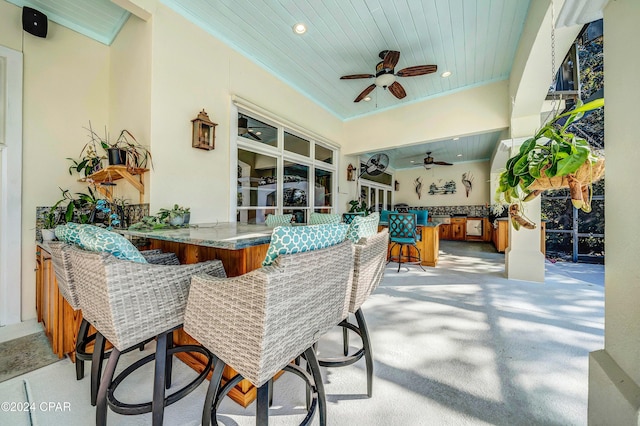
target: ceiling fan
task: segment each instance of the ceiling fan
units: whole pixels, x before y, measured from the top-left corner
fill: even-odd
[[[253,128],[249,128],[248,123],[248,119],[242,116],[238,118],[238,134],[239,136],[250,137],[256,140],[261,141],[261,139],[253,130]]]
[[[449,166],[454,164],[446,162],[440,161],[434,161],[434,159],[431,155],[431,152],[427,152],[426,155],[428,155],[424,158],[423,163],[424,167],[428,170],[431,169],[431,166],[436,165],[447,165]]]
[[[365,173],[371,176],[379,175],[385,171],[389,164],[389,158],[387,154],[379,153],[374,155],[368,159],[366,164],[361,170],[360,177]]]
[[[382,61],[376,65],[376,74],[362,74],[346,75],[339,78],[344,80],[353,79],[375,78],[374,83],[366,88],[355,98],[354,102],[359,102],[377,87],[381,87],[390,91],[396,98],[401,99],[405,97],[406,93],[402,85],[396,81],[396,77],[410,77],[423,75],[433,73],[437,71],[437,65],[420,65],[405,68],[395,73],[394,69],[399,59],[400,55],[400,51],[384,50],[378,54]]]

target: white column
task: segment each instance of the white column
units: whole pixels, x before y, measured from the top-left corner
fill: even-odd
[[[536,225],[535,229],[527,229],[523,227],[516,231],[511,224],[509,227],[509,244],[505,254],[505,271],[508,279],[512,279],[530,281],[542,283],[545,277],[544,256],[540,249],[541,200],[539,196],[533,200],[523,204],[525,209],[524,214],[528,219]]]
[[[606,101],[605,114],[606,167],[605,242],[606,256],[605,279],[605,349],[590,353],[588,419],[590,425],[640,425],[640,284],[640,233],[634,223],[640,209],[636,172],[640,159],[640,150],[638,146],[638,100],[640,96],[640,86],[629,79],[640,66],[640,50],[630,48],[630,40],[637,40],[640,36],[640,3],[636,0],[618,0],[609,2],[604,11],[604,44]]]

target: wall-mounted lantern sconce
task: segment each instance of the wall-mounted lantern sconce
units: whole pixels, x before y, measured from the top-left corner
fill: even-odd
[[[395,191],[399,191],[399,183],[396,179],[394,182],[394,189]]]
[[[218,124],[211,122],[204,108],[198,115],[196,119],[191,120],[193,124],[192,147],[207,150],[213,150],[215,147],[215,128]]]
[[[347,180],[350,181],[354,181],[356,180],[355,175],[356,168],[350,163],[348,166],[347,171]]]

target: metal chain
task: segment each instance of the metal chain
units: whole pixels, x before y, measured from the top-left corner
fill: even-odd
[[[550,87],[553,87],[553,92],[557,91],[555,85],[556,84],[555,75],[556,75],[555,54],[555,19],[554,0],[551,0],[551,83]],[[557,112],[555,108],[559,109],[560,103],[556,104],[556,98],[555,93],[552,97],[551,108],[549,115],[546,121],[554,117]]]

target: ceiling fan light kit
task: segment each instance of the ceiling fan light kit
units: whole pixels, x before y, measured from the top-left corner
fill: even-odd
[[[434,161],[434,159],[431,155],[431,152],[427,152],[426,155],[428,155],[424,158],[423,163],[423,165],[426,170],[430,170],[433,165],[447,165],[449,166],[454,164],[446,162],[440,161]]]
[[[375,78],[374,83],[365,88],[354,100],[356,103],[367,99],[369,94],[378,86],[384,89],[388,88],[390,93],[398,99],[402,99],[406,96],[406,92],[402,85],[395,79],[398,77],[411,77],[434,73],[438,70],[436,65],[421,65],[404,68],[396,73],[394,71],[400,57],[400,51],[384,50],[378,54],[382,61],[376,65],[376,74],[360,74],[346,75],[339,78],[344,80],[353,79]]]

